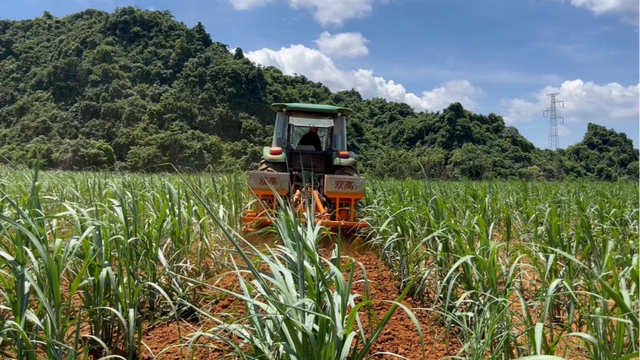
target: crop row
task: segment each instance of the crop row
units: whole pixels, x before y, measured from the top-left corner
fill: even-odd
[[[0,356],[24,359],[69,359],[106,356],[134,359],[148,351],[141,335],[151,325],[194,318],[212,325],[193,334],[184,329],[184,355],[194,354],[185,347],[206,338],[210,347],[224,348],[242,358],[311,358],[315,359],[364,358],[395,310],[406,312],[419,332],[414,313],[422,311],[437,315],[448,335],[462,345],[459,358],[516,358],[533,355],[614,359],[638,357],[638,184],[494,182],[477,183],[405,181],[370,181],[361,211],[370,226],[364,237],[398,277],[398,300],[408,295],[421,302],[422,308],[408,309],[398,301],[382,315],[373,311],[364,269],[355,262],[343,262],[339,246],[329,257],[319,255],[318,244],[326,229],[301,223],[284,203],[272,230],[280,244],[265,251],[254,247],[239,235],[241,209],[250,201],[243,175],[161,175],[47,172],[3,169],[0,181]],[[246,304],[244,318],[230,322],[224,314],[207,313],[202,307],[221,292]],[[240,286],[238,292],[217,287],[215,279],[227,271],[235,275]],[[363,295],[353,293],[354,282],[365,282]]]

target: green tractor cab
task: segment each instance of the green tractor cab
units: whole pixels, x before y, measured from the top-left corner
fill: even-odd
[[[353,112],[347,108],[327,105],[288,103],[276,103],[271,106],[272,110],[276,112],[275,128],[271,147],[264,147],[263,152],[263,157],[260,170],[265,171],[290,172],[299,172],[303,171],[316,174],[333,174],[356,175],[355,154],[347,150],[346,117]],[[315,128],[319,139],[319,147],[301,142],[305,136]]]
[[[249,173],[249,190],[258,197],[261,208],[250,210],[242,221],[253,222],[257,219],[265,220],[264,211],[276,208],[274,192],[298,202],[302,199],[312,198],[318,206],[315,217],[328,226],[335,224],[355,227],[355,204],[364,197],[364,179],[358,176],[355,154],[347,149],[346,117],[352,114],[352,109],[327,105],[292,103],[276,103],[271,105],[271,109],[276,113],[275,127],[271,146],[264,147],[259,169]],[[306,191],[309,196],[302,196]]]

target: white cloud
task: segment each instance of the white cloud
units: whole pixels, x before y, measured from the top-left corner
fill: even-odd
[[[338,86],[342,87],[346,84],[343,72],[338,69],[330,58],[319,51],[314,49],[309,49],[302,45],[293,45],[287,48],[284,47],[277,51],[266,48],[260,50],[248,52],[244,55],[252,61],[265,66],[274,66],[278,68],[288,75],[299,74],[304,75],[313,80],[322,82],[332,86]]]
[[[236,10],[248,10],[248,9],[266,5],[273,2],[273,0],[229,0],[229,1]]]
[[[639,8],[639,4],[638,0],[570,0],[573,6],[585,8],[597,15],[613,12],[622,13],[633,13],[637,15]]]
[[[622,14],[622,22],[638,27],[640,21],[639,17],[640,3],[638,0],[571,0],[571,4],[574,6],[587,9],[597,15],[609,13],[617,13]]]
[[[324,26],[331,25],[342,25],[346,20],[363,17],[371,13],[373,6],[374,0],[287,0],[290,6],[295,9],[302,9],[311,11],[315,20]],[[273,2],[273,0],[228,0],[236,10],[246,10],[257,7],[266,5]]]
[[[366,55],[370,52],[365,44],[369,42],[361,33],[340,33],[332,35],[328,32],[324,31],[315,42],[321,52],[327,55],[332,55],[346,57],[356,57]]]
[[[447,82],[436,88],[418,95],[407,91],[403,85],[390,80],[375,76],[373,70],[368,69],[348,70],[338,69],[330,57],[317,50],[308,48],[302,45],[294,45],[275,51],[267,48],[246,53],[246,57],[255,62],[267,66],[275,66],[288,75],[298,74],[303,75],[314,81],[321,82],[334,90],[356,89],[365,97],[382,97],[391,101],[404,102],[418,110],[426,110],[433,111],[447,107],[451,102],[461,102],[466,108],[473,109],[475,105],[475,98],[482,93],[480,89],[474,86],[466,80],[455,80]]]
[[[324,26],[331,25],[342,25],[345,20],[363,17],[371,13],[374,0],[289,0],[290,5],[295,9],[306,9],[311,11],[318,22]]]
[[[528,122],[541,119],[543,111],[548,108],[550,103],[549,98],[546,94],[553,93],[559,93],[556,99],[564,101],[564,108],[558,109],[558,115],[563,116],[568,123],[578,123],[595,122],[599,123],[627,121],[637,122],[640,115],[640,85],[632,85],[625,87],[617,83],[612,83],[601,85],[576,79],[571,81],[564,81],[560,87],[547,86],[533,95],[533,101],[528,101],[520,98],[514,99],[505,99],[501,101],[502,112],[506,114],[505,121],[510,124]]]
[[[460,102],[467,108],[473,110],[476,106],[474,98],[482,94],[481,90],[473,85],[467,80],[453,80],[445,83],[441,86],[430,91],[424,91],[420,98],[411,93],[407,94],[404,101],[415,108],[429,110],[439,109],[445,107],[443,104],[448,104],[454,102]]]

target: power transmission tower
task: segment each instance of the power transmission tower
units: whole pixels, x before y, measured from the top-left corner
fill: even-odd
[[[549,117],[549,129],[548,148],[552,150],[556,150],[559,145],[558,130],[558,120],[562,124],[564,124],[564,117],[558,116],[556,111],[557,107],[564,108],[564,102],[555,98],[559,93],[551,93],[546,95],[551,97],[551,102],[550,107],[543,112],[543,117]]]

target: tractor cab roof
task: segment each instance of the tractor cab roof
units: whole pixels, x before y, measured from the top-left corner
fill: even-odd
[[[276,112],[293,112],[304,113],[329,114],[334,115],[341,114],[345,116],[351,115],[353,111],[351,109],[344,107],[340,107],[328,105],[315,104],[295,103],[275,103],[271,105],[271,109]]]

